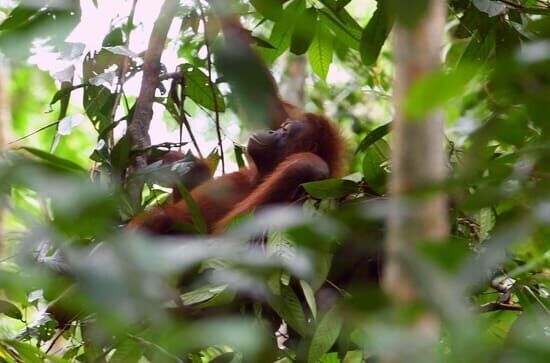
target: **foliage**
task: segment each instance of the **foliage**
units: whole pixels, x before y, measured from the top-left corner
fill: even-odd
[[[143,58],[128,48],[130,34],[136,30],[131,18],[114,19],[100,50],[74,56],[65,40],[80,12],[78,2],[69,1],[66,8],[47,3],[37,8],[24,1],[5,11],[6,16],[0,27],[0,50],[13,61],[12,92],[13,132],[20,137],[49,124],[39,139],[23,138],[17,149],[4,151],[0,160],[0,206],[6,211],[8,231],[3,236],[0,270],[0,362],[180,362],[362,362],[373,359],[424,362],[425,351],[436,349],[438,361],[546,362],[549,356],[550,298],[548,287],[550,268],[550,126],[547,115],[550,98],[550,7],[546,1],[450,0],[448,8],[448,36],[443,69],[417,82],[407,97],[407,112],[415,119],[437,109],[446,113],[449,179],[440,184],[427,186],[410,194],[413,200],[441,191],[448,193],[451,236],[441,245],[423,244],[403,258],[420,296],[419,304],[405,308],[392,303],[381,289],[379,260],[385,235],[384,220],[388,212],[387,183],[390,165],[391,117],[387,95],[391,94],[392,52],[388,39],[394,20],[413,27],[427,2],[369,1],[372,12],[366,20],[355,16],[353,9],[366,3],[358,0],[253,0],[232,2],[246,25],[253,24],[256,50],[269,65],[288,51],[307,56],[314,81],[308,85],[308,107],[332,117],[350,140],[350,176],[303,185],[309,196],[303,207],[283,206],[264,211],[242,221],[226,235],[162,238],[131,233],[121,228],[135,212],[125,189],[131,181],[127,171],[133,151],[128,138],[114,131],[132,119],[135,99],[125,93],[125,82],[142,72]],[[235,54],[236,43],[223,46],[214,11],[205,3],[200,6],[181,6],[176,17],[182,20],[178,35],[164,50],[177,49],[179,67],[167,70],[156,99],[189,135],[190,144],[196,124],[191,111],[194,104],[206,115],[237,113],[239,100],[256,125],[266,122],[255,107],[272,87],[259,64],[246,53]],[[47,33],[47,44],[83,71],[57,75],[56,90],[41,71],[18,62],[28,54],[34,39]],[[413,320],[427,310],[443,321],[438,347],[427,347],[423,338],[414,334]],[[157,184],[163,166],[152,164],[140,171],[147,181],[140,208],[150,207],[167,196]],[[193,231],[204,231],[203,220],[195,207]],[[263,248],[249,241],[251,236],[268,240]],[[330,72],[349,76],[349,81],[338,82]],[[242,148],[235,146],[237,163],[243,164]],[[60,112],[48,115],[36,112],[50,107]],[[174,144],[152,145],[152,150],[162,150]],[[80,126],[76,117],[80,112],[88,119]],[[209,47],[207,58],[200,50]],[[182,76],[169,78],[171,71]]]

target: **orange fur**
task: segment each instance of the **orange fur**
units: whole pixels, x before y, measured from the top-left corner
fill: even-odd
[[[299,149],[301,144],[315,143],[314,151],[298,151],[286,157],[272,170],[263,174],[257,171],[265,168],[253,164],[234,173],[227,174],[199,185],[191,193],[203,216],[209,232],[219,233],[225,229],[230,221],[237,215],[252,211],[257,207],[268,204],[291,202],[296,196],[302,183],[341,175],[344,152],[344,142],[338,130],[324,117],[309,113],[299,114],[295,107],[289,113],[290,106],[284,105],[285,110],[291,115],[293,121],[306,122],[312,126],[302,138],[290,146]],[[134,218],[129,224],[129,229],[144,229],[156,234],[174,234],[181,233],[176,226],[181,223],[192,224],[191,214],[183,200],[173,204],[162,205],[151,209]],[[285,155],[286,150],[269,150],[276,155]]]

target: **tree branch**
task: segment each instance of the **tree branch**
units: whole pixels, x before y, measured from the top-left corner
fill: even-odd
[[[159,83],[159,76],[161,68],[160,59],[163,52],[168,30],[170,26],[179,4],[177,0],[166,0],[161,8],[159,16],[155,22],[149,41],[148,47],[145,53],[143,68],[143,77],[140,92],[136,102],[134,114],[131,122],[128,126],[126,134],[128,135],[133,149],[146,149],[150,144],[150,137],[148,132],[153,113],[153,104],[156,90]],[[138,169],[146,165],[146,157],[142,155],[138,155],[133,162],[134,169]]]
[[[151,142],[150,137],[148,132],[153,114],[153,106],[156,90],[159,84],[159,77],[161,69],[161,65],[160,61],[169,29],[179,4],[179,0],[165,0],[160,10],[159,16],[155,22],[149,41],[148,47],[145,53],[143,67],[143,76],[139,95],[136,101],[133,117],[127,128],[126,134],[129,139],[132,150],[149,148]],[[140,205],[141,199],[141,191],[143,184],[142,178],[133,178],[133,180],[128,186],[128,192],[130,197],[130,201],[135,207]],[[130,169],[131,173],[147,165],[147,156],[142,154],[138,154],[132,157],[132,163]]]

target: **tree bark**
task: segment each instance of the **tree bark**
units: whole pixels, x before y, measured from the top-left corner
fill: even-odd
[[[128,136],[132,150],[146,150],[151,144],[149,133],[149,129],[153,114],[153,106],[156,90],[159,84],[159,77],[161,69],[160,59],[164,48],[169,28],[176,13],[179,4],[178,0],[165,0],[161,8],[159,16],[155,22],[152,31],[144,58],[143,69],[143,76],[139,95],[136,101],[133,117],[127,128],[126,135]],[[134,174],[134,178],[131,178],[128,185],[128,191],[131,203],[136,207],[140,206],[141,196],[141,190],[143,186],[143,180],[135,177],[135,171],[139,170],[147,165],[147,156],[141,152],[134,155],[130,169],[131,174]]]
[[[443,180],[446,175],[446,162],[443,115],[437,110],[422,120],[409,120],[404,111],[405,97],[412,84],[417,80],[440,67],[442,43],[445,21],[445,2],[441,0],[433,0],[424,17],[414,28],[408,29],[397,24],[394,33],[394,41],[396,68],[394,87],[394,101],[395,113],[393,125],[392,172],[390,183],[390,192],[393,198],[388,223],[387,252],[388,262],[385,269],[384,286],[389,293],[400,301],[409,302],[415,299],[415,290],[408,278],[408,274],[397,256],[407,246],[423,240],[437,240],[445,237],[448,230],[446,199],[440,194],[413,200],[407,197],[407,193],[420,187]]]
[[[293,104],[302,110],[304,107],[304,96],[305,82],[307,74],[306,67],[306,58],[303,56],[295,56],[288,54],[286,68],[280,83],[280,94],[284,100]]]
[[[156,90],[158,86],[161,67],[160,60],[163,52],[168,31],[178,7],[178,0],[166,0],[161,8],[159,16],[155,22],[144,57],[143,70],[143,76],[139,95],[136,102],[134,114],[131,123],[129,124],[126,132],[134,149],[142,150],[150,146],[150,137],[148,133],[153,113],[153,106]],[[143,154],[135,158],[134,167],[139,168],[146,165],[146,158]]]

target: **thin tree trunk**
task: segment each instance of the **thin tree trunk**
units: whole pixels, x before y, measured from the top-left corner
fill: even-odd
[[[143,67],[143,76],[139,95],[137,100],[133,117],[127,131],[134,148],[141,149],[147,148],[150,144],[149,128],[153,113],[152,109],[156,90],[158,86],[161,67],[160,62],[161,56],[164,49],[167,33],[174,17],[178,4],[178,0],[166,0],[161,8],[159,16],[154,25],[149,41],[147,50],[145,53]],[[138,158],[138,164],[143,160],[143,165],[137,165],[141,167],[145,165],[145,158]]]
[[[144,57],[143,70],[143,76],[139,95],[136,101],[135,109],[131,123],[128,126],[126,133],[128,136],[133,150],[143,150],[149,147],[151,143],[149,133],[149,129],[153,114],[153,106],[155,95],[159,82],[159,77],[161,69],[160,59],[166,42],[167,34],[179,4],[178,0],[165,0],[160,10],[159,16],[155,22]],[[139,180],[134,179],[128,187],[129,192],[132,201],[139,204],[140,198],[140,193],[143,183]],[[142,154],[135,156],[132,165],[132,172],[146,166],[146,155]]]
[[[433,0],[425,18],[414,29],[408,29],[397,25],[394,32],[396,71],[394,87],[394,105],[395,109],[393,142],[392,173],[390,184],[390,190],[395,202],[389,218],[387,246],[389,260],[385,270],[385,288],[395,297],[404,301],[410,301],[414,298],[415,292],[395,254],[405,246],[418,241],[440,239],[446,236],[448,229],[446,203],[444,195],[437,195],[415,201],[412,208],[405,208],[411,206],[412,200],[406,201],[404,195],[416,188],[442,180],[446,177],[446,158],[444,146],[444,133],[443,116],[441,112],[434,112],[423,120],[409,120],[404,113],[405,95],[412,84],[424,75],[439,68],[441,61],[442,38],[444,33],[445,15],[445,3],[440,0]]]
[[[293,104],[303,110],[304,105],[304,94],[305,82],[307,74],[306,69],[306,58],[303,56],[295,56],[288,54],[285,72],[281,80],[280,89],[280,94],[284,100]]]
[[[419,241],[444,239],[448,232],[446,201],[444,195],[439,194],[419,199],[408,198],[407,193],[420,187],[443,180],[446,175],[446,156],[444,146],[444,122],[442,112],[434,112],[421,120],[410,120],[404,112],[405,97],[412,84],[422,77],[440,67],[445,20],[445,2],[441,0],[432,0],[424,17],[412,29],[396,24],[394,32],[394,42],[396,69],[394,88],[394,105],[395,109],[390,188],[392,199],[388,224],[388,232],[386,244],[387,260],[384,271],[383,284],[386,291],[399,304],[412,304],[417,298],[417,292],[414,284],[410,279],[411,274],[398,256]],[[438,319],[432,314],[421,315],[415,326],[418,334],[428,339],[437,339],[439,331]],[[432,360],[427,356],[425,361]]]
[[[11,114],[10,109],[9,86],[9,70],[8,66],[4,60],[0,58],[0,151],[5,150],[8,126],[10,123]],[[2,208],[0,208],[0,256],[2,256],[4,251],[4,212]]]

